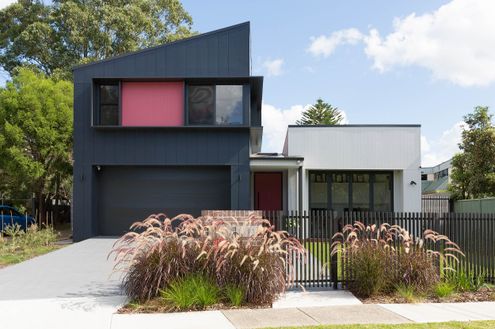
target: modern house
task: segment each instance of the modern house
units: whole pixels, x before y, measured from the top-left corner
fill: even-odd
[[[420,125],[338,125],[336,126],[289,126],[282,154],[261,154],[251,156],[251,169],[253,177],[253,209],[275,209],[307,211],[318,210],[357,211],[403,211],[412,212],[421,211],[420,162]]]
[[[263,78],[250,75],[250,27],[248,22],[168,44],[73,68],[74,82],[74,156],[73,231],[75,241],[98,235],[119,235],[128,230],[130,224],[153,213],[165,213],[170,216],[185,213],[199,215],[202,210],[298,210],[329,209],[345,211],[353,210],[420,211],[420,127],[415,125],[371,126],[354,125],[321,127],[289,126],[282,154],[260,154],[262,138],[261,111]]]
[[[452,159],[449,159],[435,166],[429,167],[425,167],[421,168],[422,194],[448,194],[448,186],[450,182],[450,177],[452,169]]]

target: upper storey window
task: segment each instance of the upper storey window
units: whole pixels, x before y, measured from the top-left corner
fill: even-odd
[[[98,116],[97,120],[99,125],[110,126],[119,125],[119,84],[103,84],[98,86],[98,90],[99,110],[97,114]]]
[[[243,98],[243,85],[190,85],[188,88],[188,123],[192,125],[243,125],[243,120],[244,107]]]

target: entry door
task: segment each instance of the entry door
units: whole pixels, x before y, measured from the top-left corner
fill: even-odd
[[[282,178],[283,176],[281,172],[258,172],[254,174],[254,202],[256,210],[263,210],[268,211],[281,210],[283,209],[282,196]]]

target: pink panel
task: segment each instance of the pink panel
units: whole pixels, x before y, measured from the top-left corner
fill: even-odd
[[[183,82],[122,82],[122,126],[184,126],[184,86]]]

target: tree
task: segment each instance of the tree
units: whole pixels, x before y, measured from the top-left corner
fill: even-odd
[[[12,193],[19,193],[23,191],[34,192],[38,203],[38,209],[42,219],[44,218],[46,202],[56,195],[59,199],[62,192],[69,193],[72,163],[71,151],[72,147],[72,124],[73,88],[71,82],[48,77],[44,74],[27,68],[21,68],[13,73],[12,81],[8,82],[5,88],[0,90],[0,171],[5,177],[5,181]]]
[[[459,145],[461,152],[454,156],[450,190],[455,198],[479,198],[495,195],[495,128],[492,123],[492,116],[489,112],[489,107],[476,106],[473,113],[464,116],[464,121],[467,125],[467,129],[464,129],[462,133],[462,141]]]
[[[53,74],[70,79],[70,71],[72,66],[106,58],[191,36],[192,19],[182,6],[179,0],[55,0],[46,6],[41,0],[20,0],[0,11],[0,66],[10,73],[18,66],[34,66],[49,75]]]
[[[300,120],[296,121],[296,125],[336,125],[340,124],[343,119],[343,116],[339,109],[325,102],[320,98],[318,98],[316,103],[308,109],[304,111]]]

